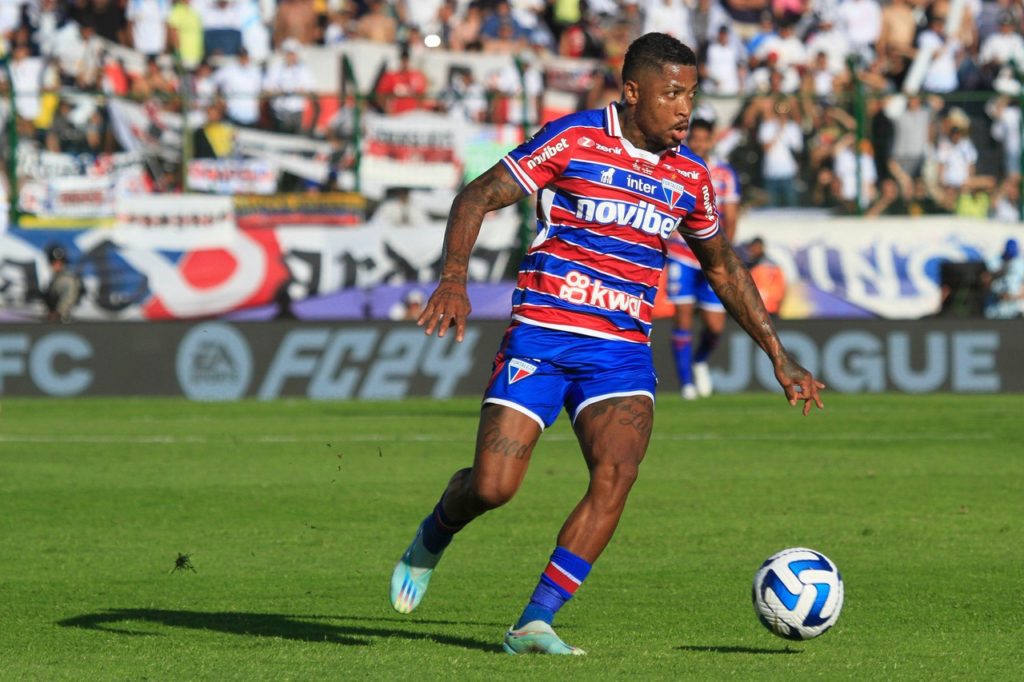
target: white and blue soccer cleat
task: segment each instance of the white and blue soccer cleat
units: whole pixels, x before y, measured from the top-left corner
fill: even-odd
[[[396,566],[391,579],[390,598],[393,608],[400,613],[409,614],[419,605],[425,594],[433,571],[443,553],[433,553],[427,550],[422,541],[422,523],[413,540]]]
[[[540,620],[528,622],[519,629],[511,629],[505,634],[503,649],[510,654],[521,654],[534,653],[564,655],[586,655],[585,651],[567,644],[560,639],[549,624]]]

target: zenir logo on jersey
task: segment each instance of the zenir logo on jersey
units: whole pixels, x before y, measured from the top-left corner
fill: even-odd
[[[509,384],[512,384],[531,375],[537,371],[538,367],[521,359],[515,358],[510,360],[508,367]]]

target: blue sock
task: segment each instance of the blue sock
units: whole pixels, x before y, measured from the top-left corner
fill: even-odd
[[[694,362],[699,363],[705,362],[717,345],[721,335],[706,329],[701,332],[701,338],[694,356]]]
[[[692,335],[690,331],[677,328],[673,331],[672,340],[672,347],[677,371],[677,375],[681,386],[693,383],[692,358]]]
[[[422,522],[422,539],[424,547],[433,554],[441,553],[450,543],[456,533],[464,527],[465,523],[455,522],[446,515],[443,509],[443,495],[442,500],[438,502],[434,509]]]
[[[591,564],[563,547],[559,546],[554,551],[528,604],[514,627],[518,629],[527,623],[538,620],[548,623],[552,622],[556,613],[573,595],[591,570]]]

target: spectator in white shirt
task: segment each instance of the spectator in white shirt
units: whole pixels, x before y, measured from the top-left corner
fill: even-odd
[[[35,120],[41,112],[41,93],[43,86],[44,61],[40,58],[31,56],[30,48],[26,45],[19,45],[14,48],[12,59],[9,65],[15,99],[15,111],[20,118],[30,122]]]
[[[976,149],[959,122],[954,122],[949,130],[948,137],[944,136],[939,139],[935,152],[938,179],[942,192],[941,203],[950,210],[954,210],[959,193],[972,189],[978,155]]]
[[[796,156],[803,148],[803,136],[800,127],[792,118],[793,111],[781,100],[776,106],[768,108],[758,130],[758,139],[763,151],[763,160],[762,165],[764,182],[771,206],[796,206],[797,194],[795,184],[799,168]]]
[[[854,142],[851,138],[848,144],[843,144],[836,154],[834,162],[834,173],[839,186],[838,195],[847,206],[847,210],[853,212],[858,201],[858,163],[860,178],[859,207],[864,210],[874,201],[878,179],[878,175],[871,143],[867,140],[862,140],[860,149],[856,157],[853,150]]]
[[[214,76],[214,82],[226,101],[226,114],[231,122],[241,126],[254,126],[259,122],[260,112],[260,96],[263,84],[263,77],[260,67],[251,62],[247,51],[243,49],[236,60],[221,67]]]
[[[1021,171],[1021,152],[1022,148],[1021,127],[1022,111],[1010,98],[1004,96],[989,101],[986,106],[986,111],[992,119],[991,132],[992,137],[1002,145],[1005,174],[1009,176],[1018,175]]]
[[[96,36],[94,27],[88,23],[79,25],[69,20],[57,33],[53,55],[59,63],[63,81],[66,85],[89,88],[95,87],[101,66],[101,55],[103,51],[102,39]]]
[[[960,53],[960,45],[958,41],[945,35],[944,18],[933,15],[930,20],[929,27],[918,36],[918,58],[926,58],[930,60],[922,85],[926,91],[937,93],[948,93],[956,90],[959,84],[958,73],[958,64]]]
[[[981,46],[979,54],[979,63],[988,81],[992,83],[1003,68],[1015,64],[1020,68],[1024,68],[1024,38],[1014,30],[1014,21],[1011,15],[1005,14],[999,19],[999,30],[985,39]]]
[[[848,71],[847,58],[851,53],[851,47],[845,33],[837,28],[831,15],[824,15],[819,22],[819,29],[807,40],[807,54],[812,55],[819,53],[824,53],[828,56],[827,68],[836,76],[844,74]]]
[[[126,17],[129,23],[130,33],[135,50],[147,56],[163,54],[166,47],[166,33],[165,24],[171,8],[171,0],[129,0],[126,9]]]
[[[697,43],[693,28],[690,9],[683,0],[646,0],[645,10],[644,33],[655,31],[671,35],[685,44],[696,47]]]
[[[269,67],[264,82],[264,88],[267,94],[274,96],[271,102],[271,107],[277,128],[280,132],[295,133],[301,131],[303,116],[315,85],[313,74],[307,65],[298,58],[299,43],[293,39],[286,39],[281,46],[284,53],[284,60],[273,64]]]
[[[795,25],[791,22],[787,21],[779,24],[777,33],[764,39],[759,45],[755,57],[760,61],[764,61],[768,54],[774,53],[778,57],[774,67],[784,72],[791,68],[800,68],[805,66],[807,62],[807,52],[803,42],[795,35]]]
[[[866,64],[874,60],[874,46],[880,36],[882,27],[881,18],[881,9],[877,0],[846,0],[839,5],[838,14],[840,26],[847,38],[852,50],[859,54]]]
[[[810,70],[810,76],[812,83],[814,96],[818,99],[822,101],[830,102],[834,101],[834,95],[837,90],[837,76],[829,67],[829,62],[828,55],[824,52],[819,52],[814,54]]]
[[[739,41],[731,40],[730,31],[727,25],[723,24],[718,30],[716,39],[708,45],[706,55],[701,65],[702,77],[701,85],[709,94],[724,95],[736,95],[741,91],[743,84],[743,73],[741,66],[745,60],[742,45]]]

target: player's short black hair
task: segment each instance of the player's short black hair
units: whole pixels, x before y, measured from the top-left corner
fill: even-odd
[[[663,33],[652,32],[637,38],[629,47],[625,55],[622,70],[622,77],[623,81],[631,80],[635,81],[640,71],[647,69],[660,70],[665,64],[676,64],[686,66],[697,66],[697,57],[693,50],[675,38]]]
[[[714,128],[714,124],[710,121],[703,119],[692,119],[689,124],[689,130],[692,131],[696,129],[701,129],[706,130],[709,134],[713,132]]]

